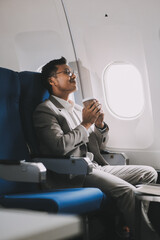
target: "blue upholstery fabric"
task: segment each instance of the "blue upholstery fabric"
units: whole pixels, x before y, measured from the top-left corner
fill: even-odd
[[[62,190],[60,189],[53,192],[49,192],[29,194],[9,195],[5,195],[5,197],[1,199],[0,198],[0,203],[4,206],[10,207],[21,208],[31,209],[52,212],[64,213],[79,214],[83,214],[98,210],[101,206],[102,202],[104,198],[104,194],[98,189],[94,188],[78,188],[73,189],[64,189]]]
[[[7,69],[1,68],[0,69],[0,161],[9,162],[16,162],[23,159],[28,158],[28,153],[23,134],[21,126],[21,122],[19,114],[19,106],[20,88],[20,84],[18,76],[18,73],[15,72]]]
[[[4,197],[3,196],[3,195],[8,194],[9,194],[26,193],[31,192],[29,193],[34,192],[34,193],[39,191],[40,190],[39,185],[38,183],[22,182],[17,182],[5,180],[0,178],[0,196]]]
[[[41,74],[39,73],[25,71],[19,73],[20,80],[21,84],[21,88],[20,107],[20,113],[22,121],[22,126],[23,124],[25,138],[32,154],[36,154],[40,151],[38,151],[38,147],[36,143],[36,135],[35,135],[33,126],[32,119],[33,112],[37,105],[39,104],[49,97],[49,93],[48,92],[43,86],[41,82]]]

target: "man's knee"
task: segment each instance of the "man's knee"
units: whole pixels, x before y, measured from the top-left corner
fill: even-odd
[[[158,176],[158,175],[157,171],[153,168],[152,167],[153,180],[156,184]]]
[[[148,182],[152,183],[156,183],[158,176],[157,171],[152,167],[147,167],[145,177],[146,178],[145,181]]]

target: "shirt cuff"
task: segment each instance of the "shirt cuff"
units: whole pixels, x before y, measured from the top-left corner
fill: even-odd
[[[80,125],[86,133],[87,135],[87,137],[89,137],[89,133],[87,129],[82,125]]]

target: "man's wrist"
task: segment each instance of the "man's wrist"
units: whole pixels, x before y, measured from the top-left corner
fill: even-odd
[[[91,126],[93,124],[87,123],[82,122],[81,125],[83,126],[88,130]]]
[[[108,131],[109,129],[108,125],[104,122],[103,121],[104,126],[103,124],[103,128],[100,128],[95,125],[97,129],[99,129],[101,131]]]
[[[96,123],[95,125],[96,127],[102,130],[103,130],[103,129],[105,125],[105,123],[103,121],[102,123],[98,125]]]

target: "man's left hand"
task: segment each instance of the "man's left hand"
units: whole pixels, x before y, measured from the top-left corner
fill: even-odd
[[[103,129],[104,127],[104,113],[102,109],[100,111],[101,113],[95,122],[95,126],[98,128]]]

